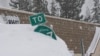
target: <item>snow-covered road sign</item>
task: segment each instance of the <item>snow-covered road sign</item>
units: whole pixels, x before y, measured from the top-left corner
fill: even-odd
[[[32,26],[41,24],[46,22],[46,21],[45,17],[43,13],[39,13],[39,14],[31,16],[30,17],[30,23],[31,21]]]
[[[51,37],[56,40],[56,35],[52,29],[46,26],[42,25],[39,26],[33,31],[38,32]]]

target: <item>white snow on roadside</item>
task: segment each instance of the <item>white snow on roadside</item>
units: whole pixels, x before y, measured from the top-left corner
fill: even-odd
[[[71,55],[67,47],[67,45],[63,42],[65,41],[63,41],[58,37],[57,36],[57,40],[55,40],[48,36],[46,36],[42,34],[34,32],[34,29],[38,26],[32,27],[31,25],[27,24],[15,24],[17,25],[13,24],[8,25],[10,24],[0,24],[0,56],[72,56],[72,53]]]

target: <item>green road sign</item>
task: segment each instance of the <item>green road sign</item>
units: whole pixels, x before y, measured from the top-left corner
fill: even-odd
[[[41,25],[39,26],[33,31],[38,32],[51,37],[56,40],[56,36],[53,30],[46,26]]]
[[[41,24],[46,22],[46,21],[45,17],[43,13],[39,13],[39,14],[31,16],[30,17],[30,22],[32,25],[32,26]]]

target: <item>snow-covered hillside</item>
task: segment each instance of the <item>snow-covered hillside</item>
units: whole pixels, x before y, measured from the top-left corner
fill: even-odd
[[[15,24],[17,25],[13,24],[15,25],[10,24],[12,25],[6,24],[0,24],[0,56],[72,56],[69,51],[65,43],[58,37],[57,36],[57,40],[55,40],[48,36],[46,36],[42,34],[34,32],[34,29],[38,26],[32,27],[31,25],[27,24]]]

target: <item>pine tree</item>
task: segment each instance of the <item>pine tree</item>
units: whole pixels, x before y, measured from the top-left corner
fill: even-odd
[[[86,18],[85,16],[84,21],[91,22],[92,21],[90,9],[87,7],[86,10]]]
[[[100,23],[100,7],[99,3],[100,1],[98,0],[94,0],[95,3],[94,4],[93,12],[91,13],[94,13],[93,18],[94,21],[95,19],[95,23]]]
[[[84,0],[55,0],[58,1],[60,4],[62,9],[61,12],[61,17],[70,18],[71,19],[80,20],[79,13],[81,12],[81,8],[84,2]]]
[[[42,8],[41,7],[42,0],[35,0],[33,1],[34,7],[35,7],[34,12],[39,13],[37,12],[41,12]]]
[[[46,14],[49,14],[47,8],[47,4],[49,3],[45,0],[35,0],[33,1],[34,7],[34,8],[33,12],[40,13],[38,12],[42,12]]]
[[[59,16],[60,18],[61,12],[60,14],[61,10],[60,12],[61,8],[59,2],[55,0],[52,0],[51,7],[51,15],[55,16]]]
[[[32,7],[32,4],[31,7],[29,2],[32,0],[9,0],[12,2],[8,4],[14,8],[16,8],[20,10],[31,11]]]
[[[54,1],[55,0],[53,0],[51,4],[51,15],[55,16],[55,11],[56,11],[55,7],[54,3],[55,5]]]
[[[8,4],[13,8],[18,8],[18,4],[19,4],[18,0],[9,0],[12,2]]]

